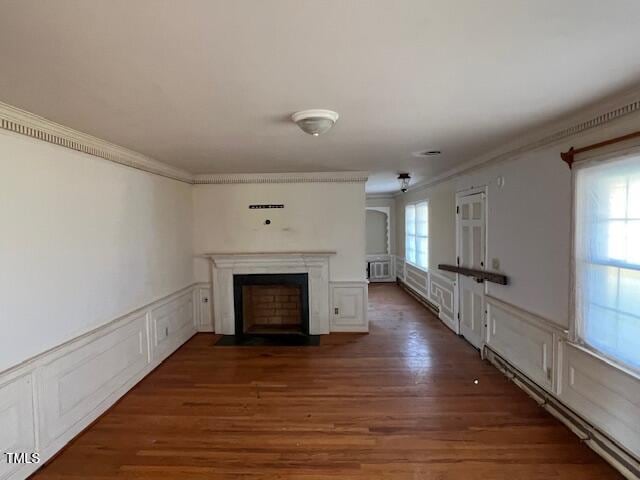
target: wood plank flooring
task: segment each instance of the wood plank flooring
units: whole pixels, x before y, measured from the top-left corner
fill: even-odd
[[[39,479],[277,479],[328,480],[423,479],[428,480],[617,479],[622,477],[488,363],[481,361],[477,352],[399,288],[392,285],[373,285],[370,289],[371,334],[334,334],[324,337],[320,347],[213,347],[216,336],[202,333],[194,337],[33,477]]]

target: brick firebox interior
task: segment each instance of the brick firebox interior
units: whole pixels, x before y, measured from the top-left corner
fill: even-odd
[[[244,332],[273,331],[300,331],[301,321],[300,287],[292,285],[251,285],[243,287]]]

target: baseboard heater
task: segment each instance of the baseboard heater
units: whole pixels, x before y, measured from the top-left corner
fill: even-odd
[[[640,461],[628,452],[613,439],[540,387],[501,356],[486,345],[484,349],[484,357],[520,388],[535,400],[538,404],[563,423],[587,445],[615,468],[626,478],[630,480],[640,480]]]
[[[422,296],[421,294],[412,288],[403,281],[400,278],[396,277],[396,283],[414,298],[420,303],[432,312],[434,315],[439,316],[439,306],[438,306]]]

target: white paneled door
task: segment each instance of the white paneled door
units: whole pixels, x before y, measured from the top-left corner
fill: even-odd
[[[457,206],[457,237],[458,265],[466,268],[484,270],[485,265],[486,211],[485,201],[486,197],[483,192],[458,197]],[[458,274],[458,292],[460,333],[473,345],[477,348],[481,348],[483,342],[485,309],[484,283],[474,277]]]

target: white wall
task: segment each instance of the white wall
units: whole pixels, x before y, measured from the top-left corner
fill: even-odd
[[[0,324],[1,337],[0,371],[162,297],[175,292],[193,283],[192,241],[192,202],[190,185],[123,166],[92,156],[16,134],[0,131]]]
[[[388,236],[388,215],[382,212],[374,210],[366,210],[366,251],[367,255],[380,254],[389,254]]]
[[[500,260],[500,271],[509,276],[509,285],[488,284],[489,294],[550,320],[564,327],[568,326],[569,310],[569,265],[571,238],[571,171],[560,158],[560,153],[573,145],[580,146],[628,133],[637,129],[639,114],[612,122],[603,127],[568,138],[559,143],[513,157],[503,162],[488,166],[427,188],[413,190],[396,198],[397,238],[404,238],[404,206],[409,203],[428,198],[430,211],[430,269],[437,269],[437,263],[455,263],[455,193],[484,185],[488,188],[487,211],[488,238],[487,245],[487,265],[494,257]],[[398,255],[404,256],[404,242],[398,242]],[[504,177],[504,186],[499,188],[496,181],[499,176]]]
[[[338,253],[330,258],[330,281],[361,281],[365,279],[365,202],[364,183],[285,183],[274,184],[195,185],[193,189],[194,209],[194,249],[197,254],[231,252],[334,251]],[[199,281],[210,281],[209,270],[206,260],[196,259],[196,276]],[[285,204],[284,209],[251,210],[247,207],[251,204]],[[270,225],[265,224],[266,219],[272,220]]]
[[[390,230],[389,247],[389,254],[395,255],[397,250],[396,231],[397,233],[396,210],[396,204],[394,197],[366,197],[366,207],[384,207],[389,208],[390,213],[389,226]]]

